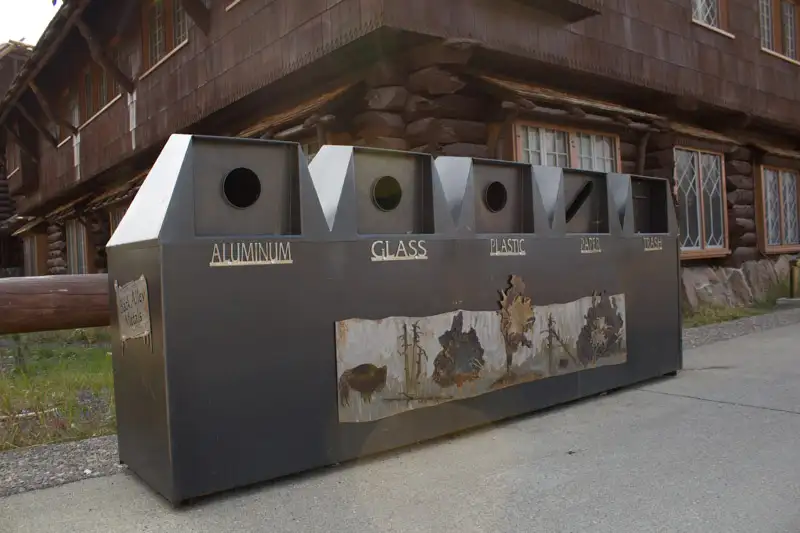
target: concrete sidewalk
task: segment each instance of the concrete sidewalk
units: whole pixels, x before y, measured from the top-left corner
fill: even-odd
[[[485,532],[489,533],[564,532],[798,532],[800,520],[800,326],[790,326],[698,348],[686,353],[686,369],[679,377],[564,407],[437,443],[208,500],[176,512],[127,473],[0,498],[0,532],[237,532],[304,533]]]

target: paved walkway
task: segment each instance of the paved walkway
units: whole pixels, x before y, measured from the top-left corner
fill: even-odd
[[[800,326],[789,326],[697,348],[686,353],[684,371],[678,377],[579,403],[434,444],[208,500],[177,512],[125,473],[0,498],[0,533],[79,532],[83,533],[172,532],[424,533],[631,532],[800,532]]]

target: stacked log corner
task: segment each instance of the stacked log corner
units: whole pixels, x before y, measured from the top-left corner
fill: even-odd
[[[674,137],[668,134],[661,133],[652,135],[646,147],[644,175],[669,179],[671,183],[674,183],[674,167],[675,163],[674,150]]]
[[[740,147],[726,155],[725,162],[727,207],[728,211],[728,231],[732,253],[728,261],[733,266],[737,267],[746,261],[756,260],[761,257],[758,247],[758,241],[756,225],[755,192],[755,174],[754,153],[748,148]]]
[[[467,81],[447,67],[452,58],[438,58],[435,53],[429,58],[421,57],[413,51],[406,60],[384,61],[375,66],[366,78],[367,90],[364,109],[353,120],[353,144],[365,146],[430,153],[434,155],[489,157],[487,124],[481,120],[488,106],[487,97],[471,96]],[[438,64],[439,59],[446,64]]]
[[[8,180],[4,179],[0,179],[0,222],[6,220],[14,215],[14,204],[8,188]],[[0,166],[0,175],[4,175],[4,171],[2,170],[2,166]]]
[[[620,172],[624,174],[638,174],[637,167],[637,163],[639,155],[639,144],[641,133],[628,130],[619,134],[619,141],[620,143],[619,150],[621,162]]]
[[[64,225],[60,223],[51,223],[47,229],[48,251],[48,261],[47,259],[48,274],[53,275],[60,275],[68,273],[66,242],[66,233]]]

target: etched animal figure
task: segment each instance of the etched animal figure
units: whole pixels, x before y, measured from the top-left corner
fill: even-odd
[[[453,318],[450,329],[442,334],[438,339],[442,348],[434,360],[434,371],[432,377],[433,381],[441,387],[446,388],[455,385],[460,387],[465,383],[477,379],[485,363],[484,356],[484,350],[475,329],[471,327],[467,332],[463,332],[463,313],[459,312]]]
[[[605,292],[592,295],[593,300],[591,306],[584,317],[585,323],[581,330],[577,340],[577,356],[584,366],[595,364],[599,358],[608,357],[621,344],[624,331],[624,320],[615,302],[611,300],[607,294]]]
[[[506,291],[501,291],[500,311],[501,323],[501,330],[503,335],[506,355],[506,369],[509,374],[514,354],[522,345],[529,348],[533,345],[526,335],[533,330],[535,320],[532,299],[524,295],[525,284],[519,276],[511,275],[510,286]]]
[[[373,364],[365,363],[344,371],[339,379],[338,388],[340,404],[348,407],[351,389],[361,394],[362,400],[368,403],[372,401],[372,396],[376,393],[382,391],[386,384],[387,374],[387,365],[379,367]]]

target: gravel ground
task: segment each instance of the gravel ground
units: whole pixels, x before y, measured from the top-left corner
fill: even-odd
[[[117,436],[109,436],[53,445],[38,446],[0,454],[0,497],[22,492],[64,484],[87,478],[114,474],[125,468],[118,463],[117,454]]]
[[[87,478],[110,475],[122,471],[125,467],[118,463],[116,436],[109,436],[62,444],[34,447],[0,454],[0,497],[22,492],[64,484]],[[740,336],[789,325],[800,323],[800,309],[791,309],[729,322],[684,330],[684,349],[689,349]]]

